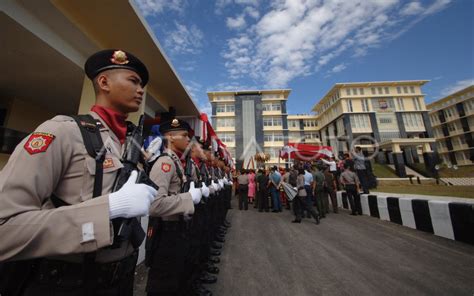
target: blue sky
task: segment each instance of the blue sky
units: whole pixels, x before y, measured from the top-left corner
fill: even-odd
[[[134,0],[149,24],[181,79],[202,111],[211,113],[206,92],[213,90],[232,90],[278,88],[292,88],[288,103],[288,113],[309,113],[312,107],[335,83],[365,81],[410,80],[424,79],[432,80],[423,87],[427,102],[431,102],[457,90],[474,83],[474,27],[473,20],[474,0],[280,0],[218,0],[214,1],[182,0]]]

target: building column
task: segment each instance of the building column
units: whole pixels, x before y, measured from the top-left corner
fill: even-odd
[[[385,151],[381,151],[383,150],[381,149],[380,148],[377,154],[375,159],[377,163],[382,164],[387,164],[387,161],[385,155]]]
[[[437,152],[432,151],[431,147],[429,143],[425,143],[424,145],[423,143],[423,157],[425,165],[426,170],[429,176],[430,177],[437,178],[438,176],[438,172],[435,168],[436,164],[436,157],[435,153]]]
[[[391,154],[395,168],[396,174],[400,177],[405,178],[403,177],[407,177],[404,161],[403,157],[402,152],[392,152]]]
[[[399,177],[403,177],[402,178],[407,176],[405,166],[403,155],[403,152],[402,152],[399,144],[393,144],[392,147],[392,152],[391,154],[396,173]]]

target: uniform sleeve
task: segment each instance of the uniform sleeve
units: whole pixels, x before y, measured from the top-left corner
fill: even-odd
[[[7,164],[0,174],[0,261],[9,260],[17,260],[78,253],[91,252],[112,243],[109,215],[108,195],[101,196],[78,204],[56,208],[50,208],[46,206],[49,198],[60,181],[67,169],[73,154],[73,144],[71,144],[71,134],[74,122],[62,122],[51,120],[40,125],[33,134],[28,136],[16,147]]]
[[[169,195],[169,188],[172,178],[176,172],[176,169],[174,163],[171,158],[167,156],[163,156],[156,161],[152,168],[150,175],[151,180],[156,183],[159,187],[157,195],[150,208],[150,216],[161,217],[183,214],[194,214],[194,205],[191,194],[187,192],[173,195]]]

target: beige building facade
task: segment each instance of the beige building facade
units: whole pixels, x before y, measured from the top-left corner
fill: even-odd
[[[399,176],[406,176],[405,165],[425,162],[427,157],[429,158],[427,164],[432,171],[433,161],[433,144],[434,140],[422,90],[422,86],[429,81],[426,80],[416,80],[412,81],[391,81],[371,82],[337,83],[315,105],[313,110],[318,117],[320,132],[320,137],[322,145],[332,146],[336,155],[352,150],[356,146],[360,146],[370,154],[374,155],[379,162],[394,164]],[[414,139],[409,142],[404,139]]]
[[[465,88],[428,105],[430,119],[436,141],[439,154],[443,163],[453,165],[472,165],[474,162],[474,85]]]

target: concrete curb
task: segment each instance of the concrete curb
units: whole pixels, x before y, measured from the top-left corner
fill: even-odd
[[[424,197],[417,196],[409,197],[405,194],[378,193],[374,194],[361,194],[361,203],[363,215],[375,217],[385,221],[388,221],[450,239],[464,242],[469,244],[474,245],[474,201],[465,201],[459,202],[456,198],[440,200],[439,197],[423,196]],[[345,191],[340,191],[336,194],[339,207],[351,210]]]

